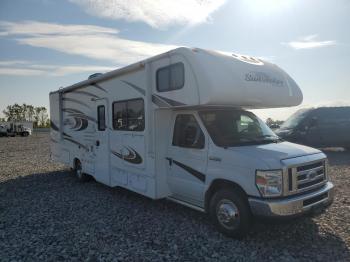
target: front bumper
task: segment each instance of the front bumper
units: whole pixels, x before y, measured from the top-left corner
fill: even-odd
[[[285,217],[292,216],[300,214],[305,213],[314,209],[318,209],[329,205],[332,203],[334,196],[334,186],[331,182],[327,182],[323,187],[316,191],[310,193],[306,193],[302,195],[294,196],[289,197],[284,199],[270,199],[252,198],[254,197],[248,198],[252,213],[257,216],[272,217]]]

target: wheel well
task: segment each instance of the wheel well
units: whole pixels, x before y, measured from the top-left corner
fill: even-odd
[[[205,196],[205,211],[207,212],[209,211],[209,207],[210,201],[213,195],[219,190],[224,188],[231,189],[236,189],[240,191],[245,197],[246,195],[246,194],[242,187],[236,183],[228,180],[222,179],[217,179],[213,181],[212,182],[208,190],[206,191]]]
[[[73,169],[75,169],[78,162],[80,162],[81,164],[81,162],[78,158],[74,158],[73,163]]]

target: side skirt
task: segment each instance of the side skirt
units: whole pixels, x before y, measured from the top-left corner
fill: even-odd
[[[171,197],[167,197],[166,199],[171,201],[185,206],[193,209],[204,213],[205,212],[204,208],[197,206],[181,200]]]

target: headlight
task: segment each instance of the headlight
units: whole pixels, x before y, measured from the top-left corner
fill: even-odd
[[[282,195],[282,190],[283,186],[282,179],[282,170],[257,170],[256,173],[256,184],[260,192],[263,197],[277,197]]]

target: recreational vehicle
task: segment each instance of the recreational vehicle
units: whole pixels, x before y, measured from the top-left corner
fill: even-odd
[[[229,236],[240,238],[246,234],[251,226],[253,217],[289,217],[306,213],[315,209],[322,210],[333,201],[333,184],[329,181],[326,155],[316,149],[283,141],[270,130],[250,109],[296,106],[302,102],[302,93],[293,79],[276,65],[254,57],[210,51],[196,48],[178,48],[145,60],[86,80],[50,93],[51,131],[51,156],[54,161],[62,162],[74,169],[78,179],[84,181],[90,175],[99,182],[112,187],[123,187],[153,199],[165,198],[209,214],[218,230]]]

